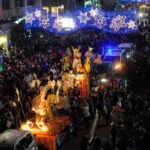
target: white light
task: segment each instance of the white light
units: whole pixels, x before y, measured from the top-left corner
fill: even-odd
[[[102,83],[106,83],[107,81],[108,80],[104,78],[102,79],[101,80]]]
[[[128,54],[125,56],[128,58],[130,58],[130,55]]]
[[[115,67],[115,69],[119,69],[121,67],[120,64],[117,64]]]
[[[141,13],[140,12],[139,17],[142,17],[144,15]]]
[[[0,43],[3,43],[7,41],[8,40],[4,37],[0,37]]]
[[[17,24],[19,24],[19,22],[17,21],[14,22]]]
[[[64,5],[61,5],[61,9],[64,9]]]
[[[72,18],[63,18],[62,21],[62,27],[65,28],[74,28],[74,23]]]

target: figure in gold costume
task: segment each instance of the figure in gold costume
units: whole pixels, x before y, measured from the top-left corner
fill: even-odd
[[[87,57],[85,61],[85,64],[84,65],[86,73],[89,73],[91,69],[91,61],[89,57]]]
[[[74,53],[73,57],[74,55],[73,59],[73,63],[72,66],[73,70],[77,71],[75,72],[83,73],[84,72],[83,67],[81,61],[81,53],[79,52],[80,48],[81,47],[75,48],[72,46],[72,48]]]
[[[69,71],[69,69],[71,65],[70,66],[70,61],[69,56],[65,55],[67,56],[64,56],[63,61],[63,71],[66,71],[64,72]]]

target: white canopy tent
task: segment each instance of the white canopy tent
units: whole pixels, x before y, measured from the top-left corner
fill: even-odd
[[[118,49],[131,49],[133,45],[133,43],[122,43],[118,45]]]

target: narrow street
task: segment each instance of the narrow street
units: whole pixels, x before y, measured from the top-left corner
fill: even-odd
[[[72,136],[66,141],[65,142],[58,150],[80,150],[80,146],[81,140],[84,134],[89,133],[89,129],[85,129],[85,126],[83,121],[83,125],[78,129],[77,133],[77,137],[75,138],[72,137]],[[99,118],[95,132],[95,136],[100,138],[103,145],[103,143],[106,143],[104,142],[110,140],[109,135],[109,127],[107,126],[105,126],[105,122],[103,116],[101,121],[100,118]]]

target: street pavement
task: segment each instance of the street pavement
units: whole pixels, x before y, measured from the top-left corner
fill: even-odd
[[[81,126],[77,131],[77,137],[75,138],[72,136],[71,136],[66,140],[62,146],[57,149],[59,150],[80,150],[80,146],[81,138],[82,138],[84,134],[89,133],[90,133],[91,129],[85,129],[84,121],[82,126],[81,124]],[[99,118],[95,132],[95,136],[100,138],[103,144],[107,139],[107,141],[110,140],[109,135],[109,127],[105,125],[104,117],[102,117],[102,119]],[[92,125],[92,120],[91,123]]]

